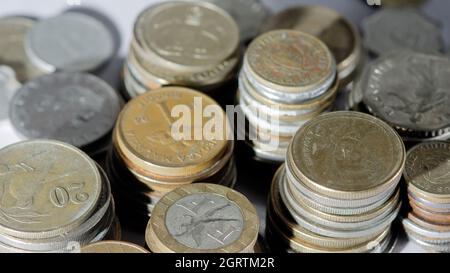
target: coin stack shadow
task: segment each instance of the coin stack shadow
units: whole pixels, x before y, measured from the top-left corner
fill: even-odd
[[[407,184],[409,203],[409,207],[407,212],[407,216],[402,222],[409,239],[415,242],[424,249],[431,252],[450,252],[450,163],[450,143],[440,141],[422,143],[412,148],[407,155],[406,165],[404,173],[404,177]]]
[[[200,183],[180,187],[164,196],[156,205],[151,218],[147,226],[145,238],[148,248],[155,253],[253,253],[259,249],[257,243],[259,231],[259,221],[256,209],[246,197],[233,189],[215,184]]]
[[[166,86],[184,86],[203,91],[217,99],[228,96],[232,97],[232,92],[226,88],[228,83],[235,78],[235,73],[240,60],[239,29],[232,17],[222,9],[210,3],[204,2],[190,2],[174,1],[154,5],[143,11],[137,19],[134,28],[133,37],[123,69],[124,95],[127,100],[151,90]],[[181,20],[172,20],[179,17]]]
[[[314,119],[306,125],[295,135],[288,151],[286,164],[279,169],[274,178],[268,204],[266,232],[266,240],[273,251],[287,252],[383,252],[391,250],[396,239],[391,230],[391,225],[401,208],[400,191],[398,187],[405,161],[405,147],[397,133],[386,124],[371,116],[355,112],[333,112]]]
[[[131,227],[140,228],[145,226],[157,201],[165,194],[178,187],[196,182],[209,182],[234,187],[237,176],[235,162],[233,157],[234,141],[227,138],[206,140],[185,140],[176,141],[171,131],[172,123],[170,116],[173,107],[180,105],[186,106],[195,104],[194,100],[199,97],[205,107],[213,105],[222,112],[218,114],[224,116],[228,127],[225,113],[215,101],[200,92],[180,87],[165,87],[145,94],[135,98],[126,105],[120,115],[115,128],[113,138],[113,147],[107,159],[106,168],[111,180],[114,195],[117,200],[118,213],[122,219],[127,219]],[[188,118],[194,120],[193,111]]]
[[[331,109],[336,96],[339,83],[334,58],[325,44],[313,36],[299,31],[289,30],[275,30],[260,36],[251,43],[245,55],[243,67],[240,73],[237,101],[250,124],[239,134],[246,135],[246,141],[253,150],[257,158],[272,162],[283,162],[290,140],[297,130],[309,120]]]
[[[42,140],[35,140],[17,143],[0,150],[1,166],[9,166],[10,171],[5,174],[8,182],[1,182],[0,203],[0,252],[6,252],[21,253],[25,252],[48,253],[77,251],[77,247],[82,246],[105,239],[120,239],[120,232],[115,214],[114,202],[111,193],[109,181],[105,173],[96,163],[80,150],[62,142]]]

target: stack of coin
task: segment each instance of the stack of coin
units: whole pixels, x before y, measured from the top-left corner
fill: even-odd
[[[146,230],[146,242],[151,251],[157,253],[253,253],[258,238],[259,222],[256,209],[245,196],[229,188],[213,184],[205,184],[201,183],[181,187],[165,195],[156,205]]]
[[[95,243],[82,247],[80,251],[82,253],[136,253],[134,254],[143,253],[149,253],[147,250],[137,245],[130,243],[118,241],[103,241]]]
[[[417,145],[410,150],[407,155],[406,165],[404,173],[404,177],[407,184],[410,207],[409,213],[403,221],[403,225],[409,238],[427,250],[433,252],[450,252],[450,142],[428,142]]]
[[[404,144],[396,132],[386,124],[370,115],[354,112],[333,112],[316,118],[301,128],[294,138],[289,148],[286,165],[282,166],[275,176],[269,201],[266,232],[268,241],[274,251],[305,252],[384,252],[390,248],[394,239],[391,229],[391,224],[398,214],[401,204],[398,183],[401,178],[406,156]]]
[[[114,224],[115,212],[108,179],[102,170],[85,154],[73,146],[56,141],[34,140],[15,144],[0,150],[0,252],[65,252],[75,245],[81,246],[101,240],[114,233],[115,228]]]
[[[36,78],[28,82],[18,89],[11,101],[10,106],[9,117],[19,139],[23,140],[40,138],[57,140],[69,143],[81,149],[93,157],[101,155],[108,149],[111,142],[111,133],[122,104],[119,95],[104,81],[92,75],[77,73],[55,73]]]
[[[222,9],[210,3],[198,1],[168,1],[150,7],[141,13],[135,24],[133,37],[123,71],[125,98],[132,98],[147,91],[170,85],[191,87],[211,94],[233,77],[234,73],[239,62],[239,29],[232,17]]]
[[[365,41],[365,46],[370,52],[376,56],[383,55],[393,50],[411,50],[426,53],[437,53],[442,51],[444,45],[441,30],[430,20],[413,9],[389,9],[384,9],[365,19],[363,25]]]
[[[240,74],[238,102],[249,123],[249,127],[246,129],[247,139],[257,158],[275,162],[280,162],[284,161],[289,142],[297,130],[309,120],[331,109],[336,95],[339,82],[334,58],[325,44],[313,36],[299,31],[289,30],[275,30],[262,35],[251,43],[245,55],[243,68]]]
[[[426,140],[447,140],[450,136],[450,82],[446,79],[450,78],[450,59],[442,56],[417,53],[405,51],[395,51],[382,57],[367,67],[351,92],[348,104],[354,109],[362,109],[385,121],[396,129],[405,141],[419,142]]]
[[[352,23],[337,12],[324,6],[299,6],[282,11],[271,18],[263,27],[263,32],[278,29],[292,29],[302,31],[310,34],[322,40],[329,48],[335,57],[337,64],[338,75],[340,82],[340,88],[347,86],[354,78],[358,67],[361,62],[362,50],[361,39],[357,29]]]
[[[120,115],[114,133],[113,140],[114,148],[107,161],[108,171],[112,180],[114,193],[117,200],[119,213],[135,215],[134,222],[141,218],[146,223],[156,202],[166,193],[178,187],[198,181],[215,183],[233,187],[236,180],[236,171],[233,157],[234,141],[227,137],[232,134],[228,120],[224,112],[217,103],[207,96],[199,92],[185,88],[177,87],[165,87],[136,97],[127,104]],[[208,132],[207,127],[213,123],[215,132]],[[212,117],[205,113],[212,110]],[[176,132],[181,127],[184,132]],[[182,126],[179,121],[184,121]]]

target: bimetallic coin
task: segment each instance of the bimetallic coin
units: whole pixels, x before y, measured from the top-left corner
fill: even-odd
[[[64,232],[64,228],[85,221],[92,213],[97,206],[97,202],[100,197],[102,186],[102,180],[96,164],[79,150],[69,145],[53,141],[37,140],[15,144],[0,150],[0,232],[8,235],[33,239],[56,236]]]
[[[0,121],[5,120],[3,119],[8,119],[9,113],[9,105],[12,98],[16,90],[20,87],[20,83],[16,79],[16,75],[14,71],[10,67],[6,66],[0,66]]]
[[[32,64],[27,55],[25,49],[25,39],[28,32],[35,24],[35,20],[23,17],[8,17],[0,19],[0,64],[10,66],[15,71],[17,78],[20,82],[25,82],[45,73],[45,72]]]
[[[22,86],[16,93],[11,102],[10,109],[10,118],[14,127],[19,134],[28,139],[37,138],[55,139],[69,143],[77,147],[82,148],[106,136],[112,129],[121,107],[121,103],[117,93],[106,83],[97,77],[88,74],[68,73],[55,73],[57,74],[46,75],[31,81]]]
[[[382,55],[394,50],[403,50],[407,49],[427,53],[437,53],[443,50],[443,40],[441,34],[441,30],[426,18],[413,9],[384,9],[367,18],[363,23],[363,27],[365,34],[365,46],[372,52],[377,55]]]
[[[66,13],[40,21],[29,31],[26,41],[26,49],[29,57],[35,65],[48,72],[62,71],[75,72],[91,71],[97,68],[113,56],[115,48],[112,34],[109,30],[103,23],[92,17],[81,13],[71,12]]]
[[[141,253],[149,253],[148,251],[141,247],[137,245],[131,243],[116,241],[102,241],[96,243],[85,246],[81,248],[81,253],[136,253],[134,254]]]

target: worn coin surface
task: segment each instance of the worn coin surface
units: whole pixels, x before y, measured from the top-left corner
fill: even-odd
[[[79,72],[86,71],[91,71],[97,68],[111,58],[114,53],[115,47],[113,37],[110,31],[103,23],[92,17],[81,13],[73,12],[66,12],[66,13],[40,21],[29,31],[26,41],[26,48],[29,58],[40,68],[48,72],[61,71]]]
[[[236,191],[222,186],[211,184],[194,184],[188,186],[184,186],[164,196],[158,203],[152,213],[148,228],[152,229],[156,239],[172,251],[177,253],[190,252],[228,252],[232,253],[241,252],[253,247],[257,240],[259,228],[259,222],[256,210],[246,197]],[[152,245],[147,241],[152,250]]]
[[[302,181],[320,191],[337,198],[366,198],[383,189],[391,188],[398,175],[403,169],[405,162],[405,148],[403,142],[395,131],[380,120],[369,115],[355,112],[335,112],[324,114],[312,120],[298,131],[291,144],[291,154],[295,168]]]
[[[17,82],[15,73],[10,67],[1,65],[0,68],[0,121],[8,118],[9,114],[9,104],[16,90],[20,87],[20,83]]]
[[[450,126],[450,59],[437,56],[403,51],[389,54],[375,62],[368,71],[369,74],[362,86],[364,91],[363,102],[374,115],[399,129],[410,131],[429,132],[431,136],[442,135]]]
[[[149,253],[148,251],[141,247],[137,245],[130,243],[118,241],[103,241],[85,246],[81,248],[81,253]]]
[[[120,110],[120,100],[117,93],[104,81],[92,75],[73,73],[55,73],[57,74],[46,75],[31,81],[22,86],[13,97],[10,107],[10,119],[15,129],[25,138],[45,138],[63,141],[78,147],[83,147],[94,142],[104,136],[112,130],[117,116]]]
[[[404,172],[405,179],[409,186],[414,187],[414,191],[418,191],[426,196],[429,195],[433,197],[450,198],[450,143],[446,142],[430,142],[420,144],[412,148],[407,154],[406,165]]]
[[[441,30],[426,18],[413,9],[384,9],[367,18],[363,23],[363,27],[365,34],[365,45],[369,50],[375,54],[380,55],[387,53],[392,50],[403,50],[408,49],[420,52],[429,53],[439,53],[443,48],[443,40],[441,34]]]
[[[162,3],[151,7],[143,12],[139,17],[136,22],[134,35],[140,47],[149,51],[156,55],[161,61],[167,65],[174,65],[178,68],[194,67],[206,67],[215,66],[233,54],[237,49],[239,42],[239,29],[232,17],[223,10],[215,5],[205,2],[170,1]]]
[[[27,55],[25,49],[25,39],[28,32],[35,24],[35,20],[24,17],[18,17],[8,17],[0,19],[0,37],[2,37],[0,41],[0,64],[10,66],[16,73],[17,77],[20,82],[24,82],[31,79],[44,74],[44,71],[32,64]]]
[[[96,207],[101,193],[102,181],[99,172],[95,163],[79,150],[69,145],[60,142],[40,140],[17,143],[0,150],[0,228],[1,232],[12,236],[34,238],[41,238],[48,234],[55,236],[55,230],[61,230],[76,223],[81,223],[88,218]]]

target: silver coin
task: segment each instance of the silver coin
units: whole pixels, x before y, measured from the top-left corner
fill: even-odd
[[[16,131],[26,138],[42,138],[59,140],[81,148],[93,143],[108,134],[113,128],[121,106],[119,96],[110,86],[100,79],[92,75],[73,73],[58,73],[40,77],[25,84],[17,91],[11,102],[10,115],[11,122]]]
[[[445,133],[450,126],[450,60],[439,56],[402,51],[389,54],[374,63],[369,71],[370,74],[362,86],[364,103],[373,114],[390,124],[405,131],[429,132],[435,136]]]
[[[0,121],[8,118],[8,114],[9,104],[16,90],[20,87],[20,83],[16,79],[15,73],[10,67],[6,66],[0,66]]]
[[[73,12],[68,12],[57,16],[49,18],[38,23],[29,31],[25,44],[28,56],[39,67],[44,70],[50,72],[59,71],[69,71],[73,72],[92,71],[107,61],[114,53],[115,48],[112,34],[103,23],[92,17],[84,14]]]
[[[268,18],[269,12],[262,1],[258,0],[204,0],[210,2],[211,2],[227,11],[236,21],[240,29],[241,41],[247,41],[257,36],[264,21]]]
[[[420,52],[431,53],[437,53],[443,49],[443,41],[440,29],[416,11],[411,9],[384,9],[367,18],[363,23],[363,27],[365,34],[365,46],[372,52],[378,55],[385,54],[392,50],[397,50],[408,49]]]

